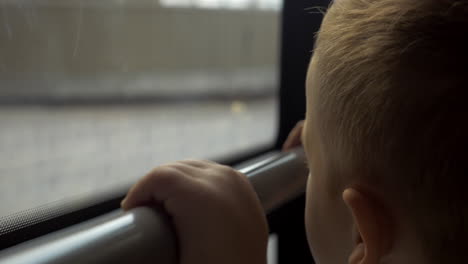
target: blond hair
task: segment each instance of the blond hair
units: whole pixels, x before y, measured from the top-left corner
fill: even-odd
[[[319,86],[318,108],[321,139],[328,150],[338,150],[343,154],[326,165],[338,175],[353,175],[379,188],[398,203],[404,210],[420,238],[428,258],[437,263],[468,263],[466,241],[468,237],[468,178],[468,76],[468,0],[336,0],[327,13],[316,42],[317,69]]]

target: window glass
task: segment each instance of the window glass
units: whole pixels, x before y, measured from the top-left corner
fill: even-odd
[[[77,195],[82,195],[132,183],[158,164],[184,158],[216,158],[272,144],[276,133],[276,105],[278,50],[279,12],[281,6],[278,0],[5,0],[0,0],[0,201],[0,216]]]
[[[176,7],[199,8],[227,9],[245,9],[243,10],[252,9],[269,9],[276,10],[280,9],[281,5],[281,0],[160,0],[160,4],[165,7]]]

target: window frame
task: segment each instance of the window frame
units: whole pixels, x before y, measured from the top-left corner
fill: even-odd
[[[318,12],[307,11],[307,7],[328,7],[330,0],[296,0],[283,2],[280,38],[279,92],[278,90],[279,103],[277,113],[279,120],[276,140],[272,145],[251,150],[233,155],[225,159],[216,161],[229,165],[234,165],[274,150],[279,150],[290,131],[298,121],[304,119],[305,109],[305,81],[307,68],[313,49],[315,32],[317,32],[321,23],[322,15]],[[57,204],[53,204],[0,218],[0,223],[5,223],[6,228],[0,230],[0,250],[4,249],[51,232],[85,221],[119,208],[121,200],[129,188],[124,188],[104,194],[97,194],[92,197],[87,197],[85,202],[65,200]],[[306,240],[303,219],[305,200],[302,196],[268,215],[270,230],[278,235],[278,263],[313,263]],[[61,213],[56,213],[59,206],[63,207]]]

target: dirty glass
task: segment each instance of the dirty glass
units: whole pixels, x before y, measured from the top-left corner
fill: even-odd
[[[276,98],[277,84],[279,16],[281,5],[279,0],[12,0],[0,0],[0,216],[77,195],[92,193],[133,182],[160,163],[187,158],[216,158],[272,144],[276,131]]]

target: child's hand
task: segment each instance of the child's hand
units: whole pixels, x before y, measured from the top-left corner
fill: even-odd
[[[302,130],[304,126],[304,120],[300,121],[296,124],[296,125],[291,131],[288,136],[288,137],[283,145],[282,150],[285,151],[289,150],[297,146],[299,146],[303,143],[301,143],[301,138]]]
[[[268,229],[265,216],[258,198],[246,176],[229,167],[220,165],[210,161],[186,160],[163,166],[157,167],[133,186],[122,203],[123,209],[127,210],[142,205],[154,204],[163,205],[173,221],[179,241],[180,264],[234,264],[244,263],[266,264],[266,252],[268,236]]]

